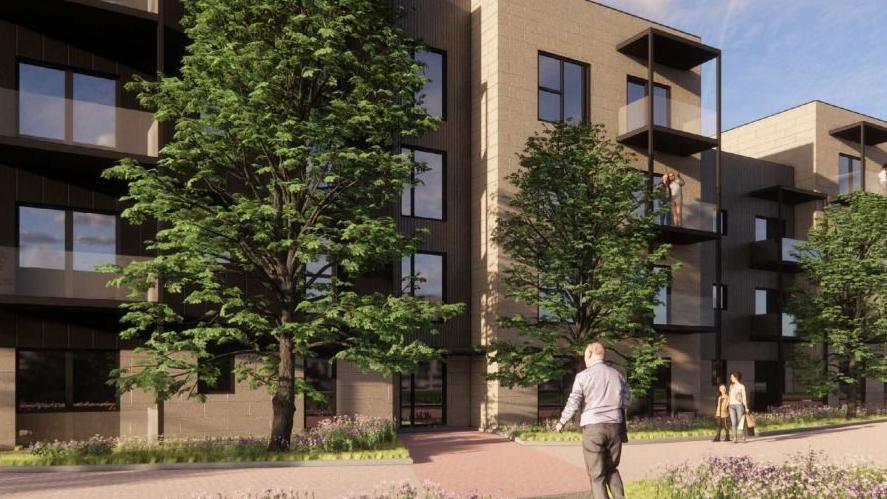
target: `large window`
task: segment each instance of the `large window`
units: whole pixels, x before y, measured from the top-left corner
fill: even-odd
[[[559,418],[569,396],[572,386],[574,376],[570,374],[566,374],[560,378],[537,385],[537,417],[540,422]]]
[[[101,411],[118,411],[118,399],[115,387],[107,384],[111,370],[119,368],[118,351],[77,350],[29,350],[19,349],[17,353],[16,372],[16,380],[17,412]]]
[[[400,396],[400,405],[401,411],[400,425],[405,426],[425,426],[446,424],[445,411],[445,401],[446,397],[445,382],[446,375],[445,364],[441,361],[435,360],[418,364],[414,373],[401,375]]]
[[[23,135],[104,147],[114,147],[116,143],[117,80],[109,78],[20,62],[18,66],[19,88],[19,133]]]
[[[443,254],[433,253],[417,253],[411,256],[403,258],[401,270],[404,287],[404,291],[418,297],[422,297],[434,302],[445,302],[445,259]]]
[[[336,415],[336,364],[328,358],[320,357],[305,358],[305,381],[324,396],[324,401],[316,401],[309,398],[305,398],[305,427],[310,428],[315,426],[322,420]]]
[[[576,123],[587,121],[587,78],[588,69],[587,65],[552,55],[540,53],[538,57],[538,119],[543,121],[554,122],[562,121]]]
[[[780,223],[779,219],[772,217],[755,216],[755,242],[776,239],[779,235],[780,224],[785,229],[785,222]]]
[[[94,271],[97,265],[115,263],[117,222],[115,215],[59,209],[25,206],[20,206],[18,214],[19,258],[19,267],[63,270],[69,267],[78,271]],[[67,251],[72,253],[72,260],[68,262],[66,256]]]
[[[632,106],[631,104],[642,101],[647,95],[647,82],[645,79],[629,76],[627,82],[627,104],[629,105],[628,122],[628,130],[633,130],[641,127],[647,124],[647,113],[645,105],[637,105]],[[670,87],[662,84],[654,83],[653,90],[654,95],[653,104],[654,124],[666,127],[670,127]]]
[[[778,294],[776,290],[764,288],[755,288],[755,315],[763,315],[777,313],[778,311]]]
[[[410,147],[403,147],[404,151],[408,152],[415,163],[422,165],[421,171],[413,170],[412,185],[406,187],[402,193],[401,214],[405,216],[443,220],[445,215],[445,153]]]
[[[653,313],[654,324],[669,324],[670,320],[671,302],[671,287],[667,284],[658,290],[655,298],[658,303],[654,307]],[[654,266],[654,272],[664,272],[669,273],[671,270],[669,266]]]
[[[233,351],[229,348],[221,348],[217,347],[209,349],[210,353],[216,357],[204,361],[209,368],[215,369],[215,382],[211,383],[207,380],[202,378],[198,379],[198,392],[202,394],[231,394],[235,393],[236,382],[235,369],[235,355],[223,355]]]
[[[415,55],[415,59],[424,64],[424,76],[428,79],[417,98],[422,104],[430,115],[444,119],[446,118],[446,57],[445,52],[433,49],[419,50]]]
[[[844,154],[839,154],[839,177],[838,181],[840,194],[845,194],[862,189],[862,171],[860,158]]]
[[[333,274],[333,266],[326,255],[319,255],[316,261],[307,263],[305,269],[306,293],[309,300],[314,301],[322,298],[328,294],[331,289]]]

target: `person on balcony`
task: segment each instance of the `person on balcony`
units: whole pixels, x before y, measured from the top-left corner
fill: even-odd
[[[717,429],[717,433],[713,440],[715,442],[721,441],[721,433],[723,429],[725,435],[723,441],[727,442],[730,441],[730,430],[728,421],[730,417],[729,412],[729,397],[726,385],[722,384],[719,387],[719,395],[716,403],[715,418]]]
[[[659,210],[657,224],[664,226],[672,225],[671,216],[672,203],[671,202],[671,190],[669,186],[670,178],[668,174],[662,176],[655,188],[654,195],[654,208]]]
[[[666,184],[668,186],[671,204],[672,221],[674,226],[678,227],[682,226],[683,189],[685,182],[682,178],[679,173],[672,171],[666,174],[668,180]]]

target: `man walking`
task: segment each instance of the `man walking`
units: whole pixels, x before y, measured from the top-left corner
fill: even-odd
[[[624,377],[620,372],[604,363],[605,349],[601,343],[596,342],[588,345],[584,354],[586,369],[577,374],[569,397],[560,419],[556,426],[556,431],[560,431],[582,405],[580,424],[582,431],[583,453],[594,499],[608,499],[607,487],[614,499],[624,499],[624,488],[618,469],[621,453],[624,412],[629,400],[629,390]]]

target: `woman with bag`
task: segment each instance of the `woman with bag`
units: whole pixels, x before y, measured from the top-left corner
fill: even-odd
[[[745,416],[747,412],[747,399],[745,386],[741,383],[742,375],[740,371],[733,371],[730,375],[731,385],[729,391],[729,412],[734,434],[734,443],[739,443],[740,431],[742,434],[742,443],[746,442],[746,436],[744,431]]]

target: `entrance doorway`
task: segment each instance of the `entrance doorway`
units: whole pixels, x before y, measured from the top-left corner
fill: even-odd
[[[754,384],[754,397],[752,409],[757,412],[761,412],[766,411],[769,407],[778,405],[780,398],[778,377],[779,373],[777,361],[760,361],[755,361]]]
[[[419,363],[413,373],[401,375],[400,388],[400,427],[440,426],[446,424],[446,365],[443,361],[436,360]]]

